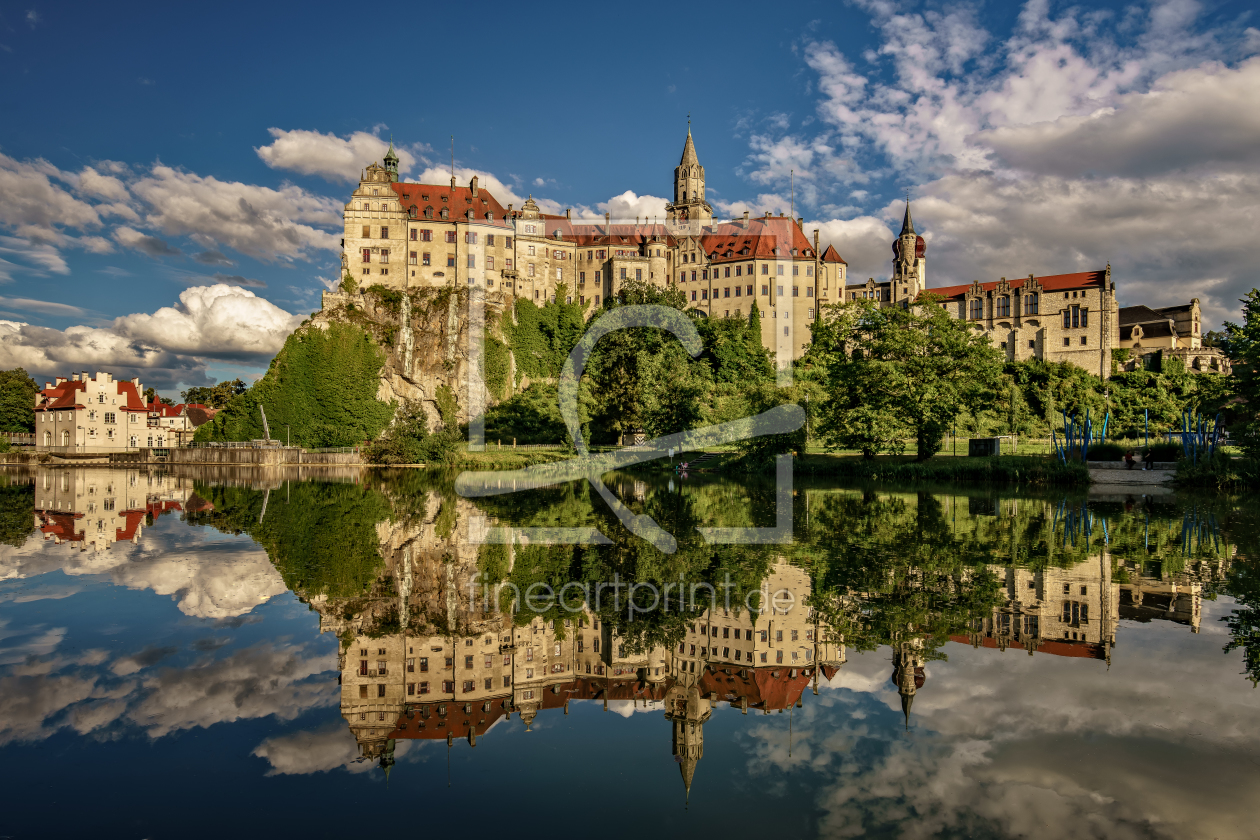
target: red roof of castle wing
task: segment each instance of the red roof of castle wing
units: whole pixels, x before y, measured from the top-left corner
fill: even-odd
[[[466,212],[471,209],[474,213],[474,221],[486,223],[486,214],[491,213],[495,224],[505,224],[507,211],[487,189],[479,188],[474,198],[470,186],[456,187],[453,191],[449,185],[432,185],[403,182],[394,182],[390,185],[399,197],[401,208],[408,212],[413,205],[416,209],[416,220],[435,221],[443,206],[448,208],[450,217],[447,221],[466,220]],[[426,206],[432,206],[436,219],[427,220],[423,218]],[[441,201],[445,195],[447,201]]]
[[[710,232],[700,235],[702,246],[712,262],[740,261],[750,259],[813,259],[813,247],[796,221],[785,217],[749,218],[746,228],[743,222],[727,222],[714,225]],[[796,255],[792,255],[792,249],[796,249]]]
[[[424,700],[416,704],[410,716],[404,712],[395,720],[395,727],[387,737],[393,739],[423,739],[427,740],[446,739],[448,734],[458,738],[466,738],[471,730],[475,729],[478,735],[483,734],[501,718],[507,716],[510,697],[490,698],[490,711],[483,710],[484,701],[473,702],[471,714],[464,714],[465,703],[448,699]],[[436,707],[439,703],[447,704],[447,714],[443,716],[438,715]]]
[[[84,539],[82,533],[77,533],[74,524],[75,519],[80,518],[83,514],[53,513],[44,512],[39,514],[41,532],[67,541],[80,541]]]
[[[822,255],[822,261],[830,263],[838,263],[847,264],[847,262],[842,258],[834,247],[835,246],[829,244]]]
[[[575,223],[563,216],[542,215],[546,235],[553,236],[556,230],[560,230],[563,239],[582,247],[627,248],[637,250],[643,243],[658,243],[664,246],[672,245],[674,241],[665,225],[657,224],[621,224]]]
[[[1036,277],[1036,281],[1043,291],[1058,291],[1078,289],[1105,285],[1107,272],[1102,270]],[[972,284],[925,289],[926,293],[941,296],[947,299],[961,299],[971,290]],[[1021,289],[1027,281],[1027,278],[1019,278],[1008,282],[1012,289]],[[980,284],[985,291],[991,291],[997,288],[999,282],[989,282]]]

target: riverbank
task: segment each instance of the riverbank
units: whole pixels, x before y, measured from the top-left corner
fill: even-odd
[[[857,455],[819,454],[806,454],[796,459],[793,469],[800,474],[868,479],[910,481],[956,481],[1065,486],[1083,486],[1090,483],[1089,469],[1078,463],[1061,464],[1045,456],[950,457],[918,462],[911,456],[878,456],[869,460]]]

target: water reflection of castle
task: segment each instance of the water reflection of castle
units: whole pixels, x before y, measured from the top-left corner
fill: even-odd
[[[845,661],[845,640],[819,616],[832,615],[860,626],[865,597],[849,592],[834,604],[810,605],[811,581],[806,571],[781,559],[763,583],[762,613],[713,608],[687,621],[678,642],[637,652],[596,615],[584,610],[556,623],[539,618],[520,624],[497,612],[497,599],[478,600],[468,587],[482,573],[470,505],[460,499],[451,513],[432,495],[410,523],[377,526],[387,573],[373,593],[359,599],[309,598],[321,617],[321,629],[340,636],[341,713],[359,743],[361,755],[389,767],[399,740],[466,741],[473,746],[500,722],[518,716],[528,729],[540,714],[567,714],[572,702],[598,702],[605,710],[624,711],[626,707],[661,711],[670,723],[672,750],[688,790],[704,751],[704,724],[723,702],[746,713],[777,713],[800,705],[805,689],[834,678]],[[1223,561],[1193,561],[1171,573],[1150,560],[1125,560],[1104,542],[1036,568],[992,564],[1003,594],[990,614],[972,617],[965,633],[951,629],[950,641],[1000,650],[1020,646],[1029,652],[1109,661],[1120,619],[1172,619],[1197,631],[1204,583],[1221,575]],[[879,643],[892,645],[892,678],[908,725],[915,696],[928,685],[927,659],[945,637],[929,637],[926,630],[908,625]],[[794,593],[791,605],[777,604],[771,594],[783,590]],[[909,575],[920,587],[937,585],[920,575]],[[508,547],[507,574],[513,567],[514,549]]]
[[[191,480],[155,472],[104,467],[40,468],[33,477],[36,525],[46,540],[75,545],[82,551],[107,549],[118,541],[138,541],[146,524],[162,514],[209,507],[209,503],[202,500],[193,493]]]
[[[703,725],[721,701],[744,712],[768,714],[799,705],[803,690],[835,675],[845,660],[844,644],[802,602],[809,593],[809,579],[801,569],[779,562],[762,586],[770,607],[754,617],[746,610],[709,609],[688,624],[683,641],[673,648],[655,647],[636,653],[597,616],[586,610],[558,623],[537,618],[514,626],[503,616],[481,616],[467,609],[468,629],[456,634],[357,633],[341,655],[341,712],[360,745],[361,755],[389,767],[398,740],[465,740],[472,746],[498,723],[515,715],[529,728],[540,713],[568,714],[571,702],[600,702],[605,711],[630,707],[661,710],[671,723],[673,750],[687,790],[703,752]],[[323,628],[344,635],[346,619],[318,605]],[[772,594],[784,590],[794,593],[795,603],[775,603]],[[468,590],[461,587],[444,593],[452,603]]]

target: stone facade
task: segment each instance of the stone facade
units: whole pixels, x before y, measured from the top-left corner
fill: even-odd
[[[1207,347],[1202,345],[1200,301],[1195,297],[1189,304],[1153,309],[1143,306],[1124,307],[1119,310],[1119,347],[1130,351],[1120,365],[1126,371],[1150,366],[1158,352],[1164,360],[1179,359],[1188,371],[1196,373],[1207,372],[1228,374],[1233,370],[1229,360],[1219,348]]]
[[[633,220],[574,221],[568,211],[562,215],[544,214],[530,197],[520,209],[502,205],[473,178],[467,187],[400,183],[392,147],[383,164],[369,165],[344,210],[342,275],[351,277],[360,291],[377,284],[393,289],[441,286],[484,286],[492,305],[503,305],[521,297],[543,305],[563,287],[565,300],[594,309],[619,292],[622,283],[632,280],[680,287],[692,308],[709,317],[747,317],[755,300],[762,315],[763,344],[773,352],[799,357],[808,346],[808,322],[817,316],[821,305],[841,301],[848,267],[834,248],[820,249],[817,230],[807,238],[802,220],[769,215],[717,223],[705,195],[705,175],[689,131],[674,178],[673,201],[668,204],[665,221]],[[343,292],[325,293],[326,307]]]

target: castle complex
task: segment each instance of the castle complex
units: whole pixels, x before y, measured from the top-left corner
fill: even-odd
[[[802,219],[769,214],[718,221],[706,197],[705,174],[689,127],[664,220],[574,220],[570,210],[561,215],[544,214],[531,197],[519,208],[503,204],[473,178],[467,186],[405,183],[398,179],[398,158],[391,145],[382,163],[368,166],[344,211],[342,271],[363,289],[377,284],[396,289],[442,285],[479,286],[503,302],[523,298],[541,305],[562,293],[565,301],[596,309],[630,280],[681,289],[691,309],[707,317],[748,317],[755,303],[760,313],[763,345],[774,354],[798,359],[810,345],[809,325],[827,305],[862,299],[884,306],[908,306],[926,292],[936,296],[953,317],[972,323],[1012,360],[1068,361],[1103,378],[1111,376],[1113,350],[1130,346],[1151,329],[1168,339],[1159,324],[1133,319],[1119,309],[1110,265],[1098,270],[938,287],[927,286],[925,239],[915,230],[908,201],[902,228],[892,245],[893,261],[888,279],[851,283],[846,262],[832,245],[822,247],[817,228],[807,237]],[[1197,299],[1177,330],[1169,349],[1200,349]],[[1191,370],[1228,370],[1219,352],[1209,350],[1186,356]]]

